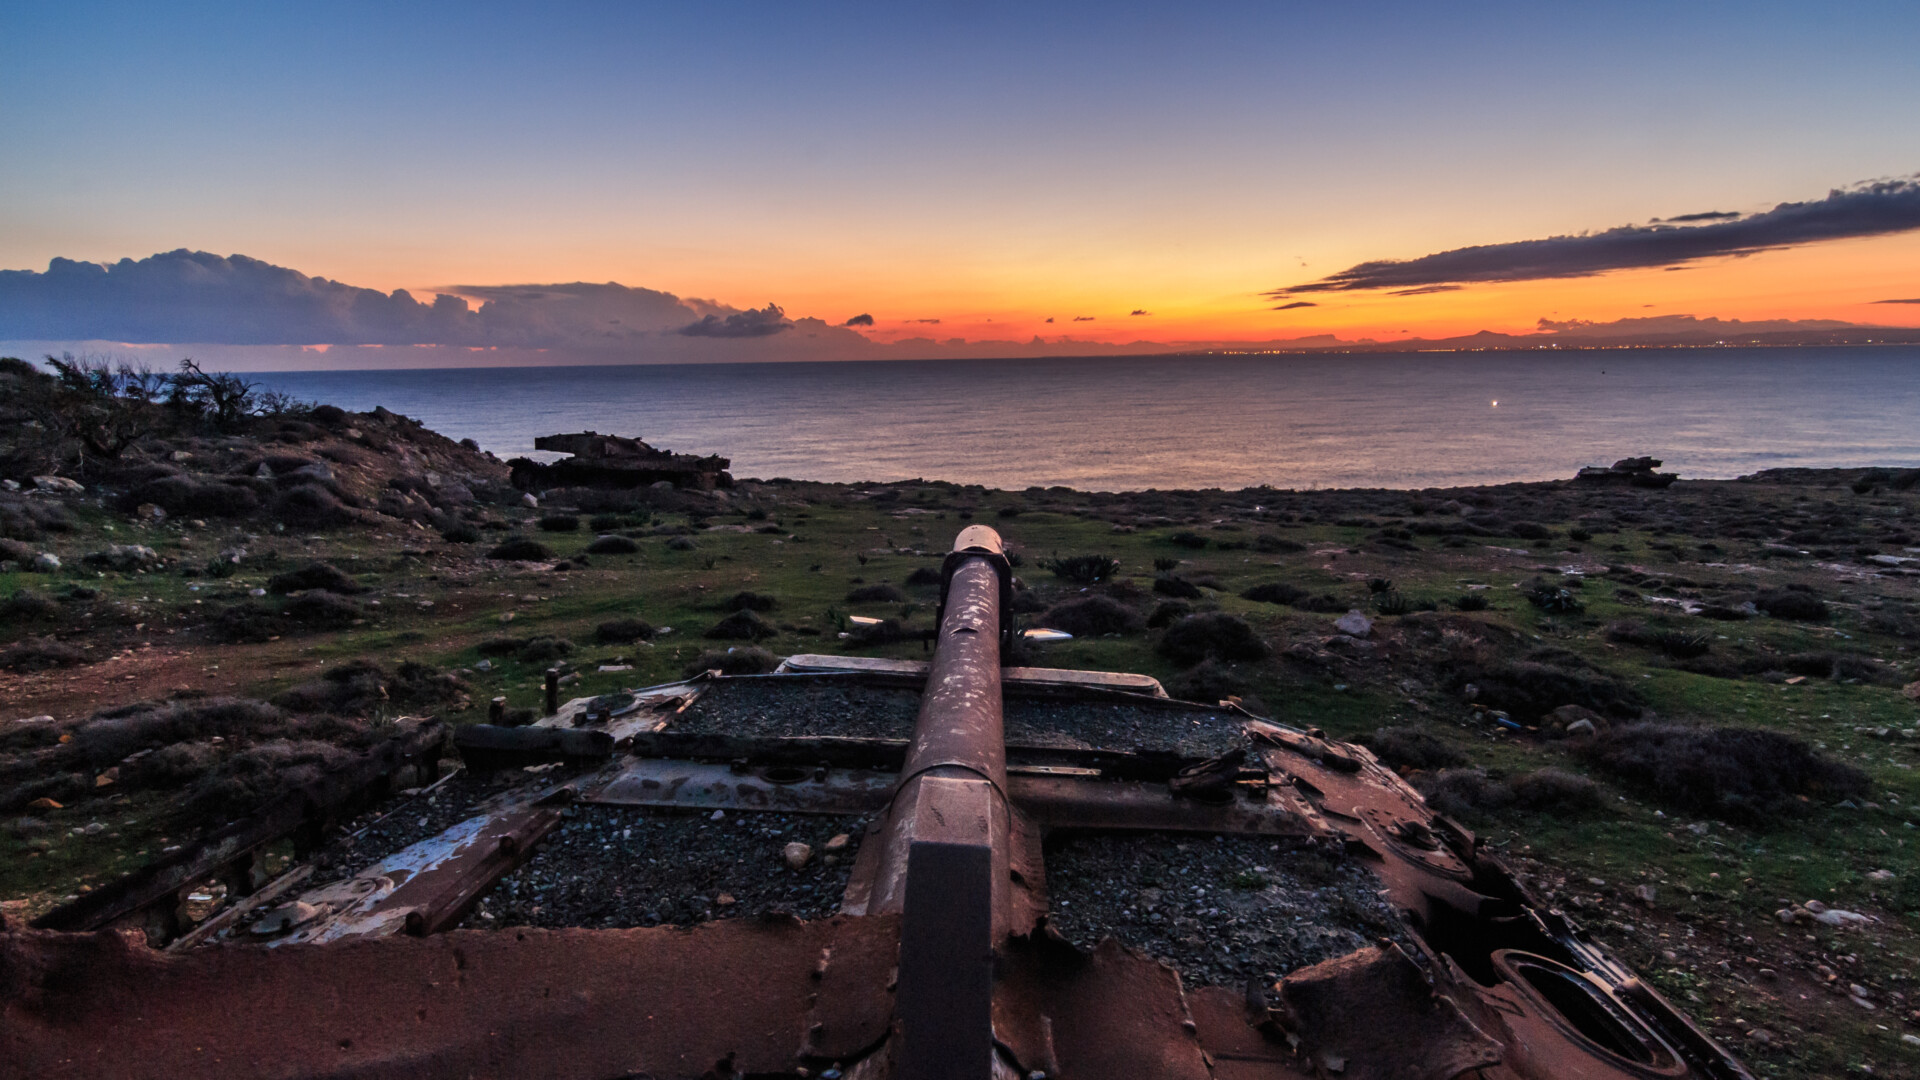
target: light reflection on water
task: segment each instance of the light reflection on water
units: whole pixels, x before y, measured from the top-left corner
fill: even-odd
[[[1293,357],[1224,357],[821,364],[699,365],[278,373],[254,376],[266,385],[358,410],[384,404],[454,438],[471,437],[503,458],[530,452],[535,435],[588,429],[630,435],[675,451],[729,455],[736,476],[854,481],[923,477],[1007,488],[1060,485],[1093,490],[1254,486],[1415,488],[1565,478],[1579,466],[1650,453],[1686,477],[1727,477],[1783,466],[1920,465],[1920,348],[1674,350]]]

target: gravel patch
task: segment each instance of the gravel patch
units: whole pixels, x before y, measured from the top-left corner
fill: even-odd
[[[1177,968],[1187,985],[1217,985],[1241,990],[1253,979],[1267,985],[1290,972],[1401,933],[1374,875],[1333,849],[1287,845],[1266,838],[1153,835],[1080,834],[1055,837],[1046,851],[1046,872],[1051,901],[1050,924],[1067,939],[1087,949],[1109,935]]]
[[[525,775],[506,771],[486,779],[464,770],[441,787],[426,795],[403,796],[385,801],[343,824],[310,859],[316,870],[300,888],[304,891],[351,877],[372,864],[415,843],[441,833],[478,812],[479,803],[525,779]]]
[[[909,689],[839,685],[794,686],[767,680],[714,685],[673,722],[671,731],[713,733],[752,737],[835,736],[858,738],[910,738],[920,703],[920,693]]]
[[[865,818],[728,812],[721,818],[659,810],[579,805],[568,809],[569,818],[543,841],[533,858],[493,888],[461,925],[466,928],[493,928],[524,925],[544,927],[625,927],[692,924],[715,919],[785,913],[804,919],[824,918],[837,912],[865,825]],[[783,851],[792,841],[811,845],[813,855],[801,870],[789,869]],[[850,839],[842,850],[828,854],[827,842],[842,833]]]
[[[1123,751],[1140,749],[1175,752],[1189,757],[1213,757],[1245,744],[1241,718],[1231,714],[1127,703],[1074,703],[1041,699],[1008,699],[1004,707],[1006,739],[1009,744],[1071,748],[1090,748]]]

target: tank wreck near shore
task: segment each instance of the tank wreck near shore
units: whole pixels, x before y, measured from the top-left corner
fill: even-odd
[[[509,460],[513,485],[522,490],[575,487],[621,490],[666,483],[678,488],[705,490],[732,488],[728,457],[681,454],[655,448],[638,439],[589,431],[536,437],[535,449],[572,455],[546,465],[525,457]]]
[[[1471,832],[1434,810],[1365,748],[1255,716],[1234,703],[1177,701],[1145,675],[1004,666],[1015,637],[1008,562],[991,528],[965,528],[943,564],[937,640],[929,661],[798,655],[767,676],[718,675],[560,703],[526,728],[405,721],[387,744],[245,819],[0,936],[0,1072],[24,1076],[1109,1078],[1747,1078],[1745,1067],[1564,914],[1540,901]],[[217,880],[228,903],[190,926],[181,901]],[[255,853],[291,839],[295,866],[267,881]]]

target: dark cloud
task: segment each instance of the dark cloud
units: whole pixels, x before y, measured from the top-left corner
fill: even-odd
[[[182,250],[105,265],[55,258],[45,272],[0,271],[0,339],[232,345],[429,345],[514,348],[622,348],[670,332],[705,314],[731,315],[735,309],[682,299],[669,293],[608,283],[450,287],[430,302],[423,303],[404,290],[384,293],[307,275],[242,255],[223,256]]]
[[[1887,299],[1871,302],[1877,304],[1913,304],[1920,305],[1920,298],[1905,298],[1903,299]]]
[[[1396,296],[1409,296],[1433,294],[1460,290],[1464,286],[1449,284],[1439,284],[1391,291],[1387,295]]]
[[[1142,309],[1135,309],[1129,312],[1129,316],[1149,316],[1151,313]]]
[[[770,302],[765,309],[743,311],[724,316],[709,314],[697,321],[679,328],[676,333],[690,337],[723,338],[754,338],[770,336],[790,329],[793,323],[786,318],[782,309]]]
[[[852,317],[847,320],[841,325],[845,327],[866,326],[873,326],[875,322],[874,318],[871,314],[863,313]]]
[[[912,324],[920,324],[937,325],[941,323],[941,319],[937,318],[921,318],[917,319],[904,320],[904,322]]]
[[[1654,223],[1688,223],[1710,222],[1736,220],[1743,216],[1740,212],[1708,211],[1679,215],[1665,219],[1653,219]]]
[[[1074,322],[1095,321],[1095,317],[1087,316],[1078,316],[1073,319]]]
[[[1282,311],[1295,309],[1317,307],[1316,303],[1308,301],[1296,301],[1279,305],[1270,310]]]
[[[1055,319],[1053,317],[1049,317],[1044,321],[1048,324],[1051,324],[1055,322]]]
[[[1920,180],[1904,178],[1871,182],[1832,191],[1825,199],[1777,205],[1774,209],[1737,220],[1685,226],[1667,224],[1624,226],[1599,233],[1460,248],[1404,261],[1382,260],[1362,263],[1313,283],[1269,291],[1268,297],[1281,300],[1298,294],[1363,290],[1407,290],[1439,285],[1583,277],[1617,270],[1655,267],[1721,256],[1736,256],[1822,241],[1883,235],[1920,228]]]

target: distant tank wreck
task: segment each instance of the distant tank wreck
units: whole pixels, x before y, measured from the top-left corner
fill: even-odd
[[[524,457],[509,460],[513,485],[524,491],[566,487],[580,487],[621,490],[668,483],[677,488],[708,490],[733,487],[729,458],[675,453],[655,448],[638,439],[589,431],[536,437],[535,449],[573,455],[547,465]]]
[[[884,1080],[1179,1078],[1186,1080],[1502,1080],[1751,1079],[1736,1060],[1562,912],[1546,906],[1465,828],[1435,811],[1364,748],[1256,717],[1232,702],[1178,702],[1145,675],[1004,666],[1014,636],[1009,562],[993,529],[967,527],[944,560],[937,644],[930,661],[794,655],[773,675],[694,679],[560,704],[530,727],[466,726],[453,735],[465,766],[434,781],[446,731],[432,720],[406,726],[390,745],[233,825],[0,937],[0,1074],[39,1077],[809,1077]],[[190,929],[179,918],[181,897],[209,878],[228,881],[230,902]],[[411,792],[358,829],[344,828],[357,792],[404,786]],[[270,882],[255,872],[254,852],[290,836],[304,861]]]

